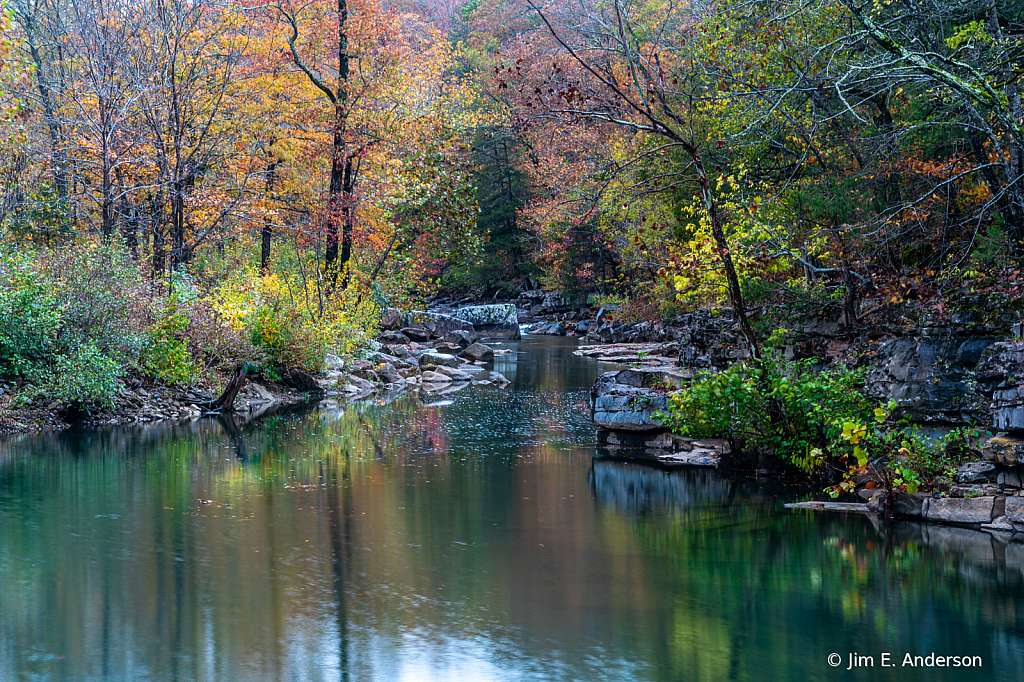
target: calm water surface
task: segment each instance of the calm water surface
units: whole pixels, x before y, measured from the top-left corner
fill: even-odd
[[[572,340],[527,338],[495,365],[514,382],[508,390],[478,385],[448,396],[405,395],[389,403],[330,407],[256,418],[0,439],[0,680],[308,681],[555,680],[1024,680],[1024,544],[1003,545],[984,533],[905,524],[883,529],[868,520],[786,511],[780,506],[805,494],[696,469],[673,471],[611,459],[598,449],[586,406],[588,389],[603,366],[572,356]],[[981,655],[982,670],[899,668],[905,654],[932,653]],[[875,667],[846,670],[849,651],[875,657]],[[880,669],[880,652],[890,652],[897,667]],[[844,657],[839,669],[825,662],[833,651]]]

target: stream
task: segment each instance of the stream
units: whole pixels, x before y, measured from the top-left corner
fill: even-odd
[[[804,491],[699,468],[667,469],[648,463],[618,459],[598,446],[587,403],[589,388],[607,365],[574,356],[575,339],[527,336],[493,364],[513,382],[508,388],[478,385],[440,397],[411,392],[390,401],[311,405],[260,416],[0,437],[0,681],[451,681],[990,680],[1018,682],[1024,675],[1024,543],[1003,544],[980,531],[782,509],[782,504],[814,496]],[[904,667],[905,657],[933,654],[981,657],[982,668]],[[851,651],[874,659],[872,665],[847,669]],[[841,654],[840,667],[828,665],[831,653]]]

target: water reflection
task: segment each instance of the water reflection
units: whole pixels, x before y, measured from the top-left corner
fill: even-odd
[[[824,658],[832,651],[965,652],[984,656],[984,674],[948,670],[843,671],[849,679],[1016,679],[1024,664],[1021,545],[1001,545],[984,533],[912,525],[878,526],[866,518],[844,519],[780,509],[794,494],[700,469],[670,470],[598,457],[585,396],[599,369],[571,355],[567,339],[526,339],[500,369],[515,380],[509,389],[474,385],[439,406],[415,392],[379,402],[286,410],[258,418],[11,438],[0,441],[0,680],[760,680],[835,679]]]

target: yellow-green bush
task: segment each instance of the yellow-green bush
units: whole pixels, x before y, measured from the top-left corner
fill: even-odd
[[[326,353],[350,355],[373,335],[377,310],[369,296],[362,296],[355,285],[330,297],[323,295],[322,282],[292,274],[260,275],[253,267],[240,270],[222,285],[210,303],[229,326],[248,335],[254,345],[265,352],[272,362],[280,366],[297,367],[312,371],[321,370]]]

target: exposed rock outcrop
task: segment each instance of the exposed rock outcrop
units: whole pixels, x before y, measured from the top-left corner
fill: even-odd
[[[520,338],[520,332],[517,307],[513,304],[478,305],[458,309],[454,314],[457,319],[470,325],[479,336],[487,338],[497,338],[513,340]]]

